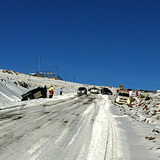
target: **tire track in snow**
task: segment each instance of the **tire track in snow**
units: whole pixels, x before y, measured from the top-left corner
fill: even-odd
[[[114,123],[114,120],[111,115],[109,108],[109,104],[107,102],[104,106],[104,110],[106,114],[108,122],[108,136],[107,140],[106,151],[104,160],[116,160],[117,158],[117,140],[116,127]]]
[[[95,119],[93,126],[92,136],[91,140],[88,154],[86,160],[104,160],[105,155],[105,151],[107,139],[108,131],[108,124],[106,115],[104,111],[104,102],[102,99],[97,101],[99,102],[95,105],[98,105],[99,109],[99,110]]]
[[[27,134],[28,136],[31,132],[33,135],[34,131],[38,131],[37,130],[40,125],[42,125],[40,128],[44,127],[51,123],[52,122],[48,121],[50,118],[50,116],[53,116],[52,112],[48,115],[43,115],[42,113],[41,117],[39,113],[38,114],[35,112],[39,112],[39,110],[41,110],[40,106],[36,106],[38,107],[31,107],[29,108],[29,112],[25,112],[25,119],[22,118],[22,120],[17,120],[13,121],[12,119],[8,117],[8,112],[6,113],[7,115],[8,123],[5,121],[4,120],[5,126],[5,133],[3,130],[1,137],[2,137],[0,142],[4,145],[0,147],[4,148],[3,149],[3,150],[10,145],[14,144],[15,142],[20,140],[24,136]],[[14,111],[11,111],[14,116],[14,114],[16,111],[17,114],[18,109],[17,109]],[[58,117],[61,117],[62,115],[63,114],[59,114]],[[33,116],[34,113],[36,113],[36,116]],[[68,99],[72,101],[74,99]],[[5,113],[3,113],[4,115],[5,117]],[[67,103],[69,103],[68,100]],[[34,109],[34,110],[31,109],[35,108]],[[38,108],[38,110],[35,109]],[[23,121],[24,123],[21,122]],[[34,124],[36,125],[31,125]],[[15,134],[12,134],[13,133]]]
[[[77,125],[79,126],[73,136],[70,140],[66,148],[67,148],[65,152],[63,154],[67,156],[68,156],[72,155],[73,159],[80,160],[86,159],[85,158],[86,156],[84,155],[87,155],[89,143],[90,143],[91,134],[92,130],[91,131],[92,125],[92,118],[94,118],[94,116],[92,117],[90,116],[96,112],[94,108],[94,104],[92,102],[89,106],[87,105],[85,110],[81,111],[81,119],[80,119],[78,124]]]
[[[33,146],[32,147],[29,151],[28,149],[29,156],[28,160],[37,160],[38,156],[39,156],[40,152],[38,151],[47,140],[47,138],[42,138]]]
[[[87,113],[88,115],[90,111],[91,111],[93,107],[91,105],[89,108],[87,102],[91,100],[89,99],[83,99],[85,100],[80,100],[78,107],[76,107],[65,115],[65,121],[68,121],[65,127],[62,131],[58,131],[59,133],[59,138],[58,136],[55,142],[54,140],[54,146],[55,146],[52,151],[53,155],[52,159],[69,159],[66,157],[72,156],[70,155],[77,157],[76,154],[79,154],[79,148],[77,152],[76,146],[77,146],[82,147],[80,146],[79,145],[80,142],[84,143],[81,136],[82,136],[82,133],[80,132],[84,132],[84,125],[88,127],[90,127],[89,123],[85,121],[87,120],[84,119],[88,119]],[[60,118],[62,119],[63,118],[64,120],[64,116]],[[81,105],[85,103],[87,105]],[[79,138],[80,140],[79,142],[78,140]],[[73,151],[75,148],[75,152]],[[77,140],[78,141],[78,145],[77,142]],[[61,149],[61,150],[59,149],[60,147]],[[74,146],[76,147],[73,147]],[[57,157],[54,157],[55,156]]]
[[[94,123],[92,135],[92,137],[96,137],[91,139],[90,149],[86,160],[116,160],[117,158],[117,148],[116,131],[116,127],[114,123],[114,120],[111,115],[109,108],[108,99],[104,98],[102,98],[102,99],[99,103],[99,108],[100,106],[99,112]]]

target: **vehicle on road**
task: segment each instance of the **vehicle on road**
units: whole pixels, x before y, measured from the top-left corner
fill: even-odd
[[[77,91],[77,95],[87,95],[87,91],[86,87],[79,87]]]
[[[131,99],[128,92],[124,91],[120,91],[117,96],[115,102],[121,104],[131,104]]]
[[[91,94],[99,94],[100,93],[100,89],[95,87],[91,88],[87,91],[90,91]]]
[[[101,94],[106,95],[112,95],[112,91],[107,88],[102,88],[101,90]]]
[[[21,95],[22,97],[21,101],[24,101],[30,99],[45,98],[47,97],[47,88],[46,87],[42,88],[44,87],[38,87],[38,88],[31,90],[30,91],[26,93]]]

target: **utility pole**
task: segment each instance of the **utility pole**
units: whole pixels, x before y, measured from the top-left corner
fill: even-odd
[[[66,85],[67,75],[67,74],[65,74],[65,83]]]
[[[88,84],[90,84],[90,77],[88,75]]]
[[[40,73],[40,69],[41,61],[41,57],[39,57],[39,61],[38,70],[38,76]]]
[[[29,69],[29,80],[30,80],[31,68],[30,66]]]
[[[56,77],[58,77],[58,66],[56,66]]]

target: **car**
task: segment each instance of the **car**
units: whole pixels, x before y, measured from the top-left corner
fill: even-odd
[[[26,93],[21,95],[22,97],[21,101],[24,101],[30,99],[45,98],[47,98],[47,88],[46,87],[42,88],[44,87],[39,87],[37,88],[36,88],[32,90],[30,90],[30,91]]]
[[[102,88],[101,90],[101,94],[106,95],[104,94],[108,95],[112,95],[111,89],[110,91],[108,88]]]
[[[120,91],[117,96],[115,102],[121,104],[131,104],[131,99],[128,92],[124,91]]]
[[[77,95],[87,95],[87,91],[86,87],[79,87],[77,91]]]
[[[91,88],[89,90],[91,94],[99,94],[100,93],[100,89],[95,87]]]

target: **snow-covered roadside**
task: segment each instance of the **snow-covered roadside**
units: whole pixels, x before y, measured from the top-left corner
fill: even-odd
[[[135,97],[135,101],[132,104],[132,106],[128,107],[128,105],[119,105],[113,102],[114,103],[113,107],[111,107],[113,114],[115,114],[115,118],[118,126],[121,128],[119,134],[120,132],[123,139],[121,140],[126,140],[130,146],[129,145],[129,150],[131,157],[131,159],[136,159],[139,157],[142,159],[146,159],[148,160],[153,159],[158,160],[156,159],[160,159],[160,153],[159,155],[160,147],[160,121],[158,117],[160,116],[160,105],[159,95],[153,93],[149,95],[150,98],[146,98],[146,96],[143,96]]]

